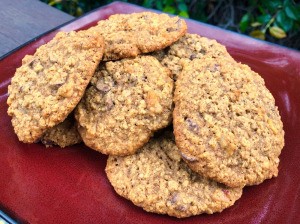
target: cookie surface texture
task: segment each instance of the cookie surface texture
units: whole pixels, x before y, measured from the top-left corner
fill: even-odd
[[[118,14],[110,16],[107,20],[99,21],[98,25],[89,29],[94,30],[104,37],[106,46],[103,61],[113,60],[131,57],[134,57],[142,53],[146,53],[162,49],[170,45],[186,33],[187,26],[184,20],[177,17],[171,17],[166,14],[159,14],[151,12],[141,12],[143,13],[123,14]]]
[[[165,134],[158,138],[153,138],[136,154],[124,157],[109,156],[106,168],[106,172],[109,180],[117,193],[122,196],[130,200],[136,205],[147,211],[162,214],[166,214],[180,218],[206,213],[211,214],[215,212],[220,212],[224,209],[234,204],[234,202],[240,198],[242,194],[242,188],[230,188],[211,180],[202,177],[190,169],[182,159],[179,153],[172,136]]]
[[[60,32],[48,43],[38,48],[34,55],[27,55],[22,61],[22,66],[16,70],[15,74],[8,89],[9,96],[7,102],[9,107],[7,112],[12,118],[12,123],[19,140],[28,143],[37,142],[44,132],[64,120],[77,104],[82,96],[102,56],[104,44],[102,37],[91,32],[82,31],[76,32],[73,31],[68,33]]]
[[[42,138],[41,137],[41,142],[47,147],[57,145],[61,147],[62,148],[83,142],[77,130],[77,127],[73,113],[72,113],[62,122],[46,131]]]
[[[204,59],[196,59],[185,66],[182,72],[178,77],[174,97],[175,107],[173,115],[174,119],[174,129],[175,139],[182,156],[191,168],[202,175],[232,187],[242,187],[246,185],[255,185],[278,175],[279,156],[284,144],[284,136],[283,125],[273,97],[265,85],[264,80],[247,66],[239,63],[220,59],[206,58]]]
[[[174,43],[168,48],[164,50],[164,56],[162,56],[162,53],[155,53],[158,58],[162,64],[172,71],[175,81],[176,78],[182,70],[183,65],[195,59],[200,59],[204,57],[218,58],[221,57],[227,58],[229,60],[234,60],[227,51],[226,47],[214,40],[209,39],[205,37],[202,37],[196,34],[191,34],[187,33],[176,42]]]
[[[154,57],[148,56],[140,56],[133,59],[123,59],[119,61],[102,63],[91,80],[91,84],[77,108],[75,113],[75,117],[79,124],[79,132],[86,145],[105,154],[114,155],[127,155],[133,153],[147,142],[154,131],[165,127],[170,123],[172,118],[173,81],[169,76],[169,71],[160,64]]]

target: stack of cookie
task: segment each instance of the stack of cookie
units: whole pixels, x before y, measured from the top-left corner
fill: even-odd
[[[30,143],[41,141],[47,146],[55,144],[64,147],[83,141],[87,146],[109,156],[106,168],[107,176],[117,193],[148,211],[182,218],[203,213],[219,212],[232,205],[241,197],[243,186],[255,185],[278,175],[279,156],[284,144],[284,136],[283,125],[273,97],[266,87],[262,78],[248,67],[235,61],[221,44],[195,34],[188,34],[185,21],[177,17],[147,12],[123,15],[114,15],[88,30],[68,33],[58,33],[54,39],[38,49],[33,56],[26,56],[17,70],[8,89],[8,113],[12,118],[13,127],[20,141]]]

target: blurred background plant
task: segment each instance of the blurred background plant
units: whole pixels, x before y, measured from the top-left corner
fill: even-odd
[[[300,5],[299,1],[287,0],[249,0],[245,1],[229,0],[164,0],[160,1],[154,0],[126,0],[122,2],[127,2],[143,6],[147,8],[153,8],[164,12],[181,16],[187,18],[193,19],[221,27],[222,28],[249,35],[253,37],[300,50]],[[80,16],[96,8],[114,2],[110,0],[40,0],[46,3],[70,14],[74,16]]]

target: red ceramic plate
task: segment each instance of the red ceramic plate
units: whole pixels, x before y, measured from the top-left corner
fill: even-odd
[[[0,162],[0,207],[17,219],[32,223],[170,223],[174,222],[189,223],[300,223],[300,176],[298,172],[300,161],[300,53],[292,50],[260,41],[191,20],[187,20],[189,32],[215,39],[224,44],[235,59],[247,64],[264,78],[267,86],[274,96],[284,124],[286,144],[280,157],[279,176],[267,181],[260,185],[245,188],[242,198],[236,202],[234,206],[225,210],[221,213],[210,215],[201,215],[180,220],[175,218],[145,212],[128,201],[118,196],[108,182],[104,170],[107,157],[89,149],[83,145],[79,145],[64,149],[54,148],[46,148],[40,144],[24,144],[19,142],[13,131],[10,120],[6,112],[7,87],[17,67],[21,66],[21,59],[27,54],[33,54],[37,47],[49,41],[58,30],[64,31],[83,29],[96,24],[97,20],[106,19],[110,14],[139,12],[147,9],[123,3],[115,3],[99,9],[51,32],[40,37],[7,56],[0,61]]]

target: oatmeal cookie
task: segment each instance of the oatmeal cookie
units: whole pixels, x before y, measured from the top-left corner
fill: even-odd
[[[153,138],[139,151],[136,154],[124,157],[109,156],[106,167],[106,172],[109,180],[117,193],[122,196],[130,200],[136,205],[147,211],[162,214],[166,214],[180,218],[206,213],[211,214],[216,212],[220,212],[226,208],[233,205],[242,195],[242,188],[229,188],[224,185],[208,179],[201,176],[191,170],[182,159],[176,146],[172,135],[164,133],[158,138]]]
[[[50,147],[56,145],[60,146],[62,148],[83,142],[78,132],[76,123],[74,117],[73,113],[72,113],[62,122],[46,131],[42,138],[41,137],[41,141],[46,147]]]
[[[221,57],[227,58],[229,60],[234,60],[227,51],[225,46],[222,45],[215,40],[209,39],[205,37],[202,37],[196,34],[191,34],[187,33],[176,42],[169,47],[161,51],[153,53],[156,58],[165,66],[172,71],[175,81],[182,68],[183,64],[187,63],[195,59],[200,59],[204,57],[218,58]]]
[[[177,80],[174,98],[175,107],[173,115],[173,121],[176,143],[181,152],[183,158],[193,170],[204,176],[233,187],[242,187],[246,185],[256,185],[267,179],[278,176],[279,155],[284,145],[284,136],[283,125],[273,97],[265,85],[264,80],[247,66],[233,61],[224,60],[220,58],[204,58],[196,59],[185,65]]]
[[[105,154],[114,155],[125,155],[132,154],[147,142],[153,133],[155,131],[167,126],[171,121],[172,117],[173,81],[169,76],[169,71],[160,64],[154,57],[148,56],[139,56],[133,59],[123,59],[119,61],[102,63],[97,71],[91,80],[91,85],[87,90],[83,98],[75,111],[75,117],[79,125],[78,130],[85,144],[90,147]]]
[[[106,46],[103,58],[104,61],[113,60],[131,57],[135,57],[140,54],[162,49],[170,45],[186,33],[187,26],[184,20],[177,17],[171,17],[166,14],[159,14],[151,12],[140,12],[142,13],[122,14],[111,15],[107,20],[103,20],[99,21],[97,26],[90,28],[90,30],[94,30],[104,37]]]
[[[38,48],[34,55],[26,55],[22,61],[22,66],[17,69],[15,74],[8,89],[9,96],[7,102],[9,107],[7,112],[12,118],[12,124],[19,140],[26,143],[30,143],[38,141],[47,130],[62,122],[79,102],[103,54],[104,42],[102,37],[92,32],[83,31],[75,32],[73,31],[68,33],[60,32],[48,43]]]

